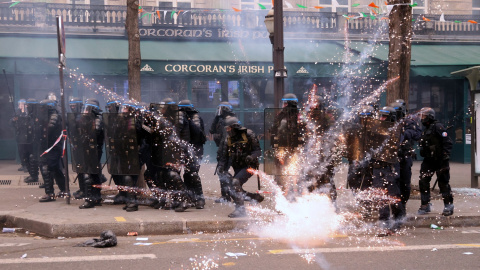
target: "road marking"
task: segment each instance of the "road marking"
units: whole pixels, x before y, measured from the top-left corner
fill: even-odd
[[[463,233],[480,233],[480,230],[465,230],[463,231],[461,232]]]
[[[0,247],[12,247],[19,246],[17,247],[24,246],[31,244],[32,243],[2,243],[1,242]]]
[[[0,259],[0,265],[6,264],[31,263],[48,263],[63,262],[61,263],[70,262],[76,262],[83,261],[81,262],[90,261],[107,261],[126,260],[151,259],[155,259],[157,258],[155,254],[133,254],[129,255],[109,255],[87,256],[61,257],[54,257],[32,258],[27,257],[23,259],[22,258],[12,259]]]
[[[126,222],[126,219],[123,217],[114,217],[117,222]]]
[[[167,241],[159,242],[154,242],[150,244],[154,245],[169,244],[193,243],[213,243],[220,242],[241,241],[246,241],[255,240],[264,241],[275,240],[271,238],[239,238],[223,239],[201,240],[198,238],[193,238],[190,240],[187,238],[184,239],[172,239]],[[347,235],[339,234],[329,236],[332,238],[342,238],[347,237]],[[138,245],[141,246],[143,245]]]
[[[424,250],[430,250],[435,249],[439,250],[456,249],[476,248],[480,248],[480,244],[456,244],[434,245],[427,245],[405,246],[396,246],[374,247],[359,247],[337,248],[324,248],[302,249],[295,249],[273,250],[269,250],[269,253],[274,254],[294,254],[317,253],[331,253],[354,252],[366,252],[389,251],[401,251]]]
[[[236,264],[233,262],[226,262],[228,263],[223,263],[222,266],[233,266]]]

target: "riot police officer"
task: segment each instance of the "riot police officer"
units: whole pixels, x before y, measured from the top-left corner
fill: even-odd
[[[154,185],[161,190],[166,190],[165,195],[158,198],[154,204],[154,208],[162,208],[166,210],[174,209],[177,212],[183,212],[189,207],[188,198],[185,191],[185,185],[181,178],[180,174],[183,163],[182,156],[185,152],[185,142],[190,136],[188,122],[185,122],[186,118],[184,112],[180,113],[178,109],[178,105],[170,98],[166,98],[159,104],[151,104],[151,110],[155,112],[152,124],[151,142],[152,160],[152,169],[154,172]]]
[[[179,102],[179,108],[180,112],[184,112],[186,119],[188,122],[190,134],[188,143],[191,144],[185,147],[186,152],[184,154],[186,158],[183,178],[186,189],[191,193],[192,199],[197,209],[203,209],[205,205],[205,200],[203,194],[203,190],[201,180],[199,175],[200,165],[203,155],[203,146],[206,142],[206,138],[204,128],[204,123],[198,112],[190,101],[191,100],[183,100]]]
[[[349,126],[346,131],[347,155],[349,163],[347,178],[347,183],[349,187],[356,191],[359,190],[364,190],[372,186],[372,169],[370,159],[366,158],[359,150],[358,143],[363,143],[356,140],[362,132],[364,132],[363,128],[365,119],[373,119],[375,115],[374,107],[370,105],[363,105],[360,109],[357,115],[356,121]]]
[[[245,192],[242,187],[253,174],[247,171],[248,168],[258,168],[258,159],[261,154],[261,149],[257,138],[252,131],[241,126],[239,120],[235,117],[226,117],[226,126],[227,136],[223,144],[219,149],[220,161],[218,167],[218,171],[229,177],[231,181],[230,193],[235,203],[235,210],[227,216],[231,218],[241,217],[246,215],[246,211],[244,205],[245,196],[249,197],[253,200],[259,202],[263,201],[264,198],[260,194]],[[229,174],[228,171],[231,166],[234,170],[234,175]]]
[[[71,119],[72,118],[76,119],[78,114],[82,113],[83,102],[82,98],[74,97],[70,99],[69,104],[70,109],[72,114]],[[84,178],[83,173],[77,173],[77,177],[76,177],[79,184],[79,190],[76,191],[72,194],[75,199],[83,199],[84,197]],[[72,134],[71,136],[70,131],[72,127],[67,126],[67,131],[69,131],[70,143],[72,143],[71,138],[72,140]],[[67,125],[71,124],[70,123],[70,117],[69,115],[67,115]],[[71,161],[74,162],[74,160]],[[73,157],[73,152],[72,155]]]
[[[52,100],[48,99],[42,101],[40,104],[43,109],[47,111],[47,115],[39,115],[36,117],[47,119],[40,119],[41,122],[45,121],[45,124],[40,127],[40,146],[44,148],[39,150],[44,151],[40,157],[40,169],[45,187],[45,195],[40,198],[39,202],[44,202],[55,201],[54,184],[54,179],[60,190],[58,196],[63,198],[65,190],[65,176],[62,171],[61,165],[62,148],[63,144],[60,139],[59,135],[62,135],[62,118],[56,108],[56,103]]]
[[[383,138],[379,136],[376,140],[382,141],[379,148],[379,153],[375,153],[372,162],[373,169],[372,182],[374,188],[386,189],[388,195],[394,198],[400,199],[399,178],[399,167],[397,150],[399,142],[400,132],[398,130],[398,138],[395,130],[396,114],[395,109],[389,106],[379,109],[379,120],[389,123],[382,132],[386,132],[389,138]],[[406,209],[402,206],[402,202],[400,200],[396,203],[386,204],[379,207],[379,220],[381,228],[390,231],[398,230],[403,223],[403,218],[406,214],[402,212]],[[393,223],[390,222],[390,208],[394,219]],[[388,151],[391,149],[396,151]]]
[[[432,108],[426,107],[420,110],[422,125],[426,127],[422,134],[420,142],[420,154],[424,159],[421,165],[419,186],[421,195],[421,205],[417,214],[426,214],[431,211],[430,202],[430,182],[434,173],[436,173],[440,191],[441,192],[444,204],[443,215],[448,216],[452,215],[454,211],[453,196],[451,192],[451,188],[449,184],[450,174],[449,160],[452,147],[452,141],[443,125],[435,120],[435,112]]]
[[[225,121],[226,117],[231,116],[236,116],[232,109],[232,105],[228,102],[221,102],[217,107],[215,117],[213,121],[209,131],[212,136],[215,143],[218,148],[222,144],[226,137],[225,125]],[[228,192],[230,184],[225,182],[229,178],[221,175],[216,168],[215,174],[218,174],[220,183],[221,193],[221,197],[215,200],[216,203],[220,203],[227,202],[231,201],[231,197]],[[220,158],[217,154],[217,165]]]
[[[77,114],[82,113],[83,102],[81,98],[75,97],[74,97],[70,99],[69,104],[70,109],[72,113]]]
[[[411,169],[413,162],[412,158],[415,154],[413,149],[415,142],[419,141],[421,137],[421,131],[416,121],[415,121],[410,117],[405,117],[406,113],[406,105],[403,99],[399,99],[390,105],[396,110],[398,121],[402,121],[401,126],[402,130],[400,142],[400,148],[398,152],[399,159],[400,173],[399,185],[402,203],[402,207],[406,207],[406,204],[409,199],[411,191],[411,179],[412,173]],[[406,209],[401,212],[406,214]]]
[[[102,110],[100,109],[98,100],[94,99],[87,99],[82,108],[82,114],[83,114],[93,120],[94,127],[94,132],[90,132],[90,134],[83,134],[83,136],[87,136],[90,142],[94,141],[97,145],[92,145],[88,144],[89,149],[77,149],[80,151],[84,151],[84,156],[85,156],[92,161],[92,165],[87,167],[92,167],[92,173],[83,173],[84,190],[83,191],[85,200],[83,204],[78,207],[82,209],[92,208],[101,205],[101,189],[95,185],[101,185],[101,167],[100,160],[103,152],[104,132],[104,126],[103,119],[101,114]],[[96,148],[95,151],[91,151],[91,148]],[[96,156],[89,156],[90,153],[94,155],[96,154]]]
[[[30,175],[23,180],[27,183],[38,182],[38,161],[37,154],[34,150],[33,142],[34,142],[35,123],[34,118],[34,106],[38,103],[33,99],[28,99],[28,101],[21,99],[19,102],[19,113],[11,120],[15,128],[20,160],[22,165],[22,170],[26,170]]]
[[[119,100],[115,99],[109,99],[106,104],[105,108],[107,113],[118,113],[121,103]]]
[[[295,94],[289,93],[283,96],[282,100],[283,106],[280,112],[275,117],[274,122],[270,130],[272,147],[275,153],[275,158],[274,162],[277,170],[275,180],[282,190],[287,193],[294,188],[290,180],[291,177],[286,177],[283,169],[290,163],[290,158],[292,157],[296,147],[301,143],[301,135],[302,129],[299,123],[299,117],[298,100]]]

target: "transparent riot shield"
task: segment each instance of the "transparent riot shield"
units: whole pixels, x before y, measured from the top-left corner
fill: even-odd
[[[95,174],[99,174],[101,171],[100,161],[98,156],[97,137],[95,127],[95,117],[92,113],[84,114],[67,113],[67,118],[68,124],[67,129],[69,140],[71,147],[72,167],[74,172],[78,173]]]
[[[401,127],[398,123],[388,122],[375,119],[366,119],[366,145],[372,155],[372,158],[381,161],[388,163],[394,163],[398,162],[398,152],[400,143]]]
[[[44,151],[48,149],[49,145],[48,144],[48,127],[49,119],[48,110],[47,106],[40,104],[34,104],[33,107],[34,126],[33,128],[34,132],[33,138],[35,142],[33,147],[37,157],[39,157]]]
[[[151,102],[150,107],[153,113],[154,111],[154,115],[158,115],[163,116],[163,118],[168,120],[172,125],[176,126],[179,121],[179,112],[178,105],[174,104],[162,104],[152,103]]]
[[[137,134],[135,122],[135,116],[127,113],[104,113],[103,115],[105,126],[105,141],[107,157],[107,164],[108,170],[111,175],[136,175],[140,173],[139,150],[137,139]]]
[[[33,142],[34,130],[34,120],[31,116],[23,115],[22,116],[18,116],[18,118],[16,122],[16,135],[17,143],[20,144],[30,144]]]
[[[294,110],[289,108],[268,108],[264,110],[265,135],[264,144],[264,170],[266,174],[273,175],[294,175],[295,171],[286,169],[291,163],[302,142],[301,129],[298,120],[298,110]]]
[[[151,147],[152,151],[152,165],[160,167],[170,167],[180,163],[182,156],[183,150],[185,147],[182,143],[175,131],[174,125],[170,122],[171,117],[167,120],[162,114],[156,114],[152,122],[152,130],[151,135],[152,143]]]
[[[345,157],[350,161],[354,160],[358,161],[365,160],[367,152],[366,143],[366,118],[360,118],[358,123],[354,123],[349,125],[345,131]]]

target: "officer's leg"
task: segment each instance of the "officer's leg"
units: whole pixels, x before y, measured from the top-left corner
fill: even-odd
[[[85,196],[85,192],[84,194],[85,188],[85,176],[83,173],[79,173],[78,175],[77,173],[77,179],[79,186],[79,190],[73,193],[74,198],[77,199],[83,199]]]
[[[402,203],[406,204],[409,199],[411,191],[411,179],[412,173],[411,169],[412,165],[412,159],[409,155],[405,157],[400,159],[400,177],[399,186],[401,195]]]
[[[373,169],[373,175],[372,179],[374,188],[382,189],[386,189],[388,186],[387,173],[387,169],[384,167],[377,164],[376,164]],[[387,227],[388,227],[388,222],[390,215],[390,209],[388,204],[384,204],[379,206],[379,222],[380,220],[382,226]]]
[[[136,200],[136,192],[132,191],[130,191],[126,192],[126,206],[122,208],[128,212],[138,211],[138,204]],[[136,187],[138,176],[132,175],[128,175],[123,177],[123,181],[125,186],[128,187]]]
[[[95,194],[94,187],[95,181],[91,174],[85,174],[83,175],[84,179],[84,198],[85,200],[83,204],[78,207],[81,209],[86,209],[95,207],[97,205],[101,205],[101,204],[97,199],[96,201]]]
[[[246,194],[248,196],[257,201],[263,201],[263,197],[259,194],[249,193],[245,194],[245,193],[242,187],[248,180],[252,175],[252,174],[247,171],[247,168],[243,168],[241,169],[236,169],[235,174],[232,180],[232,192],[235,205],[235,209],[232,213],[228,215],[231,218],[246,216],[246,211],[244,205],[244,198]]]
[[[203,194],[203,190],[200,177],[197,168],[199,168],[199,166],[188,166],[185,168],[184,175],[184,180],[185,186],[192,196],[192,201],[194,202],[197,209],[203,209],[205,204],[205,200]]]
[[[185,187],[179,172],[169,167],[164,173],[165,177],[164,178],[166,182],[166,186],[169,194],[166,200],[165,209],[168,210],[173,209],[177,212],[181,212],[185,211],[188,207],[188,203],[189,199],[187,197],[185,193]]]
[[[430,202],[431,197],[430,196],[430,182],[435,170],[435,168],[431,161],[427,160],[424,160],[421,165],[420,174],[419,187],[421,195],[421,205],[424,206],[428,206]]]
[[[442,161],[440,166],[436,173],[438,181],[440,192],[442,196],[444,203],[444,209],[442,214],[446,216],[449,216],[453,214],[454,208],[453,201],[453,197],[449,183],[450,175],[450,171],[449,162],[447,161]]]
[[[26,144],[18,144],[18,149],[19,157],[21,165],[21,167],[17,170],[19,171],[23,171],[27,170],[28,165],[27,161],[28,157],[28,154],[26,150]]]
[[[25,179],[25,182],[29,183],[30,182],[38,182],[38,174],[39,176],[38,167],[38,160],[35,156],[33,152],[33,147],[30,145],[28,153],[28,158],[27,167],[29,175],[30,176]]]
[[[40,170],[42,177],[44,181],[45,195],[41,197],[39,201],[44,202],[55,201],[55,197],[53,183],[53,178],[50,171],[48,170],[48,166],[45,159],[44,159],[44,163],[42,160],[42,166],[41,164]]]

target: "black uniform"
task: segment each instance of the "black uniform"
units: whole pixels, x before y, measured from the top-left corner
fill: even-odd
[[[45,186],[45,195],[40,200],[40,202],[46,202],[55,200],[54,187],[54,179],[60,190],[59,196],[62,196],[65,191],[65,176],[61,168],[61,160],[63,149],[63,138],[54,146],[53,146],[62,133],[62,118],[56,108],[56,104],[52,101],[48,100],[43,100],[40,105],[44,109],[48,110],[46,125],[41,125],[39,130],[40,142],[40,152],[41,154],[39,162],[40,169]],[[39,122],[43,122],[42,119],[37,118]],[[49,152],[43,152],[52,147]]]
[[[189,138],[188,144],[185,148],[185,154],[184,183],[186,188],[191,194],[192,200],[195,204],[197,209],[204,209],[205,202],[201,180],[199,175],[200,165],[203,155],[203,146],[206,142],[206,138],[204,130],[204,123],[198,112],[189,101],[181,101],[179,107],[184,117],[184,121],[188,122]],[[189,104],[184,106],[183,103]]]
[[[220,104],[217,109],[217,113],[211,126],[209,131],[212,136],[215,143],[218,148],[223,144],[226,137],[227,137],[225,129],[225,119],[228,117],[234,117],[235,113],[231,109],[231,105],[227,104]],[[229,178],[224,175],[223,176],[224,172],[220,173],[217,169],[216,172],[219,177],[221,193],[221,197],[214,202],[224,202],[232,200],[228,191],[230,186]],[[217,165],[220,160],[220,157],[217,153]]]
[[[423,131],[420,143],[420,154],[424,159],[421,165],[419,186],[421,194],[421,202],[422,206],[429,204],[431,198],[430,195],[430,182],[434,173],[436,173],[439,187],[444,203],[445,207],[452,208],[452,214],[453,212],[453,196],[451,192],[451,188],[449,184],[450,174],[449,160],[452,147],[452,141],[443,125],[434,120],[426,125],[426,129]]]
[[[400,149],[398,153],[399,158],[400,172],[399,186],[401,195],[401,199],[404,207],[409,199],[411,191],[411,179],[412,173],[411,168],[413,163],[412,156],[414,156],[414,151],[413,147],[415,143],[420,140],[421,136],[421,131],[419,126],[413,119],[409,118],[404,118],[403,126],[402,130],[401,141]]]
[[[242,187],[253,174],[247,171],[248,168],[258,168],[258,158],[261,154],[261,149],[258,140],[253,132],[253,131],[238,126],[230,129],[232,130],[218,151],[220,159],[218,167],[218,171],[224,174],[231,179],[227,182],[231,182],[230,193],[234,200],[235,206],[235,211],[230,214],[229,217],[238,217],[243,216],[246,214],[244,206],[245,195],[254,200],[261,202],[263,199],[262,195],[251,193],[245,193]],[[227,172],[231,165],[234,170],[234,177]]]
[[[22,168],[28,170],[29,176],[23,180],[27,183],[34,182],[38,182],[38,177],[39,173],[38,166],[38,153],[34,152],[33,142],[34,142],[35,121],[33,113],[34,109],[34,102],[36,105],[36,102],[31,101],[26,103],[25,112],[20,111],[11,121],[15,128],[15,132],[17,140],[18,147],[20,160],[22,165]]]

